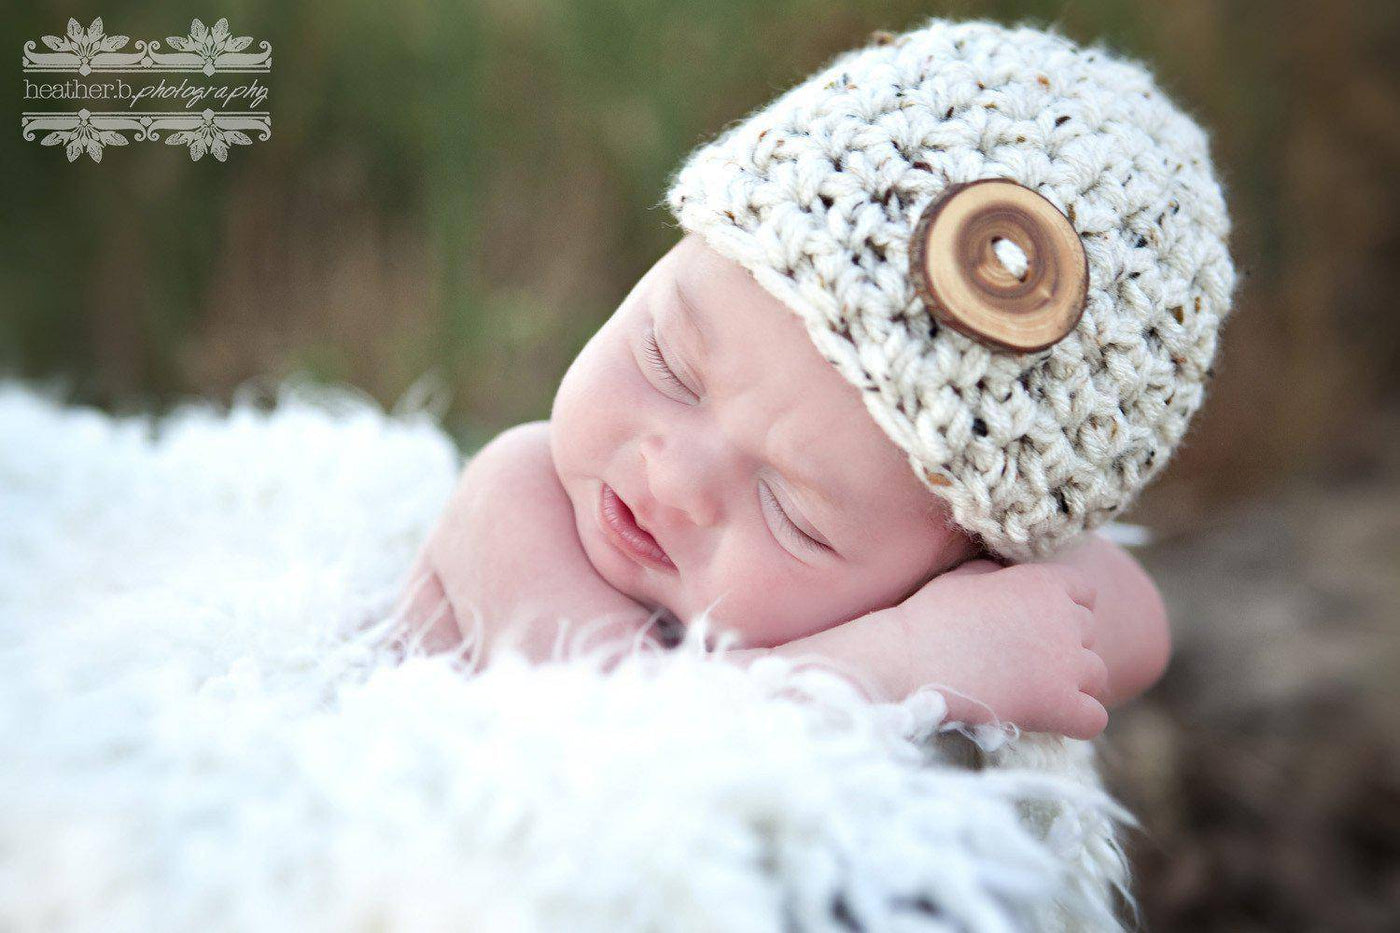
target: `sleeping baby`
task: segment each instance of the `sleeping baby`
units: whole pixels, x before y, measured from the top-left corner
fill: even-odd
[[[741,664],[768,653],[822,661],[851,675],[873,699],[898,700],[924,687],[941,690],[955,722],[997,721],[1087,739],[1104,729],[1107,707],[1145,690],[1165,668],[1169,647],[1166,613],[1153,584],[1133,558],[1095,532],[1161,470],[1201,401],[1234,283],[1224,202],[1211,170],[1206,135],[1162,94],[1142,67],[1032,28],[935,19],[901,36],[878,35],[695,150],[674,175],[665,200],[680,225],[680,238],[642,277],[565,372],[548,420],[512,427],[474,454],[411,572],[404,602],[409,633],[428,651],[471,649],[482,662],[503,643],[536,660],[550,657],[566,620],[590,622],[590,636],[666,642],[668,627],[703,619],[739,645],[724,656]]]

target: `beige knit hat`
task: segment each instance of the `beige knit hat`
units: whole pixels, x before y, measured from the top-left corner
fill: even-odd
[[[930,489],[948,501],[955,520],[997,554],[1017,560],[1044,555],[1071,537],[1112,517],[1163,467],[1203,399],[1222,320],[1229,310],[1237,277],[1226,246],[1230,224],[1203,130],[1169,100],[1142,66],[1035,28],[932,19],[919,28],[837,56],[822,70],[693,151],[676,171],[665,199],[682,227],[749,270],[760,284],[800,316],[818,349],[863,395],[868,409]],[[1045,350],[1006,342],[935,300],[918,260],[931,213],[954,193],[995,187],[962,184],[1006,178],[1060,222],[1079,260],[1058,269],[1060,298],[1079,275],[1077,304]],[[1002,234],[988,241],[1012,286],[1045,288],[1036,244],[992,224]]]

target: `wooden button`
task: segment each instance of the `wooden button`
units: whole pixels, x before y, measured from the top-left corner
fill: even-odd
[[[952,186],[925,208],[914,230],[910,248],[910,271],[917,293],[938,321],[991,348],[1025,353],[1047,349],[1076,327],[1087,301],[1088,267],[1084,246],[1068,219],[1041,195],[1009,179],[986,179]],[[998,240],[1007,240],[1021,251],[1000,243],[1004,255],[1025,261],[1009,268],[998,255]]]

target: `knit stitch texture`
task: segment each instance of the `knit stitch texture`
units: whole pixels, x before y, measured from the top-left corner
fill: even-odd
[[[749,270],[761,285],[800,316],[817,348],[863,395],[867,408],[930,489],[947,500],[956,522],[1002,556],[1020,560],[1045,555],[1076,534],[1118,515],[1164,466],[1203,400],[1222,322],[1232,301],[1237,276],[1227,248],[1230,222],[1205,131],[1167,97],[1142,65],[1038,28],[933,18],[917,29],[842,53],[815,74],[698,147],[673,174],[665,200],[681,227]],[[1024,354],[993,350],[937,322],[916,294],[909,272],[910,238],[922,210],[950,184],[1006,177],[1043,195],[1070,220],[1088,253],[1089,289],[1084,315],[1071,334],[1047,350]]]

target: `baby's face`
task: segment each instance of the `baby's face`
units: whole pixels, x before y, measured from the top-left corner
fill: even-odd
[[[649,270],[569,367],[553,403],[550,434],[555,467],[573,505],[578,535],[594,568],[611,586],[645,605],[664,606],[686,622],[708,608],[715,626],[736,631],[746,646],[774,646],[898,603],[927,579],[971,555],[972,542],[950,524],[944,503],[920,483],[906,457],[873,420],[855,389],[820,355],[797,315],[763,289],[742,266],[721,256],[696,235],[687,235]],[[635,547],[618,547],[616,525]]]

